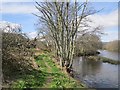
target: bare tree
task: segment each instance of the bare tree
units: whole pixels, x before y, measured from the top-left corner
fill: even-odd
[[[88,54],[86,55],[91,54],[96,54],[98,49],[101,49],[102,47],[102,43],[100,37],[99,37],[95,34],[85,34],[84,36],[80,36],[78,37],[75,45],[76,45],[75,51],[76,55],[85,55]]]
[[[87,1],[82,3],[74,2],[44,2],[40,3],[36,2],[36,8],[39,10],[40,14],[41,15],[35,14],[39,19],[42,25],[46,26],[49,31],[55,45],[55,48],[57,52],[57,54],[60,60],[60,63],[61,67],[67,66],[66,67],[67,69],[71,68],[73,63],[73,59],[75,48],[75,41],[79,32],[78,30],[80,30],[80,34],[82,30],[83,32],[82,25],[84,25],[84,27],[90,27],[85,23],[83,22],[87,19],[86,17],[92,14],[96,13],[96,11],[94,10],[89,10],[88,6],[88,2]],[[84,34],[87,32],[82,33]],[[88,30],[87,28],[86,32],[87,30]],[[85,29],[84,30],[85,32]]]

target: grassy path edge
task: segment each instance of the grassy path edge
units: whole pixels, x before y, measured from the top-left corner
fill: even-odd
[[[84,84],[76,80],[69,76],[69,74],[64,70],[66,69],[61,70],[60,67],[55,60],[55,58],[51,57],[51,55],[50,54],[42,53],[36,56],[38,57],[35,60],[35,61],[38,66],[39,67],[35,70],[31,71],[27,73],[25,73],[22,75],[20,75],[20,76],[17,80],[13,82],[11,87],[14,88],[84,88],[88,87]]]

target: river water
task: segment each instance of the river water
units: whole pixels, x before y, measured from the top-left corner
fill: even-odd
[[[108,63],[104,63],[100,61],[87,60],[85,57],[77,57],[74,59],[73,66],[74,74],[74,78],[81,81],[87,85],[88,87],[97,88],[118,88],[118,65],[113,65]]]
[[[120,53],[116,52],[113,52],[105,50],[97,50],[101,53],[98,55],[104,57],[109,58],[114,60],[118,60],[120,55]]]

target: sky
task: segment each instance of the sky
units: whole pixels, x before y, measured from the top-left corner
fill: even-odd
[[[35,24],[38,22],[38,18],[31,13],[38,13],[38,12],[34,5],[36,4],[33,2],[3,2],[1,7],[0,14],[3,17],[0,20],[0,21],[4,21],[20,24],[22,27],[23,32],[28,33],[31,38],[32,38],[36,36],[36,28]],[[90,5],[96,10],[102,10],[98,13],[97,13],[94,15],[89,16],[89,17],[94,23],[91,25],[96,26],[100,25],[104,27],[104,30],[101,31],[105,33],[105,34],[101,36],[101,40],[104,42],[112,41],[118,39],[118,3],[116,2],[90,2]]]

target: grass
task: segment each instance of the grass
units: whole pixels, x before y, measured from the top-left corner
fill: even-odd
[[[99,60],[105,63],[116,64],[114,65],[120,64],[120,61],[113,60],[105,57],[97,56],[91,56],[89,57],[88,58],[88,59],[93,60]]]
[[[32,71],[23,75],[21,75],[21,78],[12,83],[12,86],[10,87],[15,88],[83,88],[87,87],[83,84],[82,84],[74,79],[69,77],[66,73],[64,73],[61,69],[57,68],[57,66],[50,56],[47,54],[42,54],[38,56],[35,61],[36,61],[36,62],[38,66],[38,70],[34,71]]]

